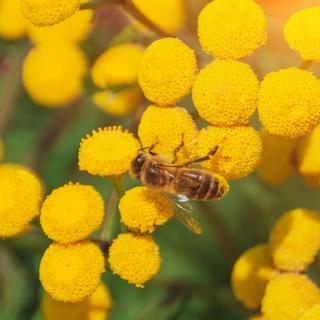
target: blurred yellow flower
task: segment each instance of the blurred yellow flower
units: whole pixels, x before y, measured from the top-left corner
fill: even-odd
[[[194,104],[201,117],[214,125],[230,126],[239,125],[247,125],[250,118],[256,110],[258,97],[259,83],[257,77],[249,65],[233,60],[216,60],[201,70],[195,81],[192,92],[192,96]]]
[[[30,221],[39,214],[42,197],[43,195],[42,184],[38,176],[27,167],[21,165],[4,163],[5,164],[0,164],[0,211],[0,237],[10,237],[16,235],[25,229]]]
[[[101,274],[105,271],[105,264],[103,255],[99,248],[94,244],[88,241],[65,245],[55,243],[51,244],[42,257],[40,265],[40,280],[44,288],[50,295],[53,299],[64,302],[79,302],[86,298],[96,290],[100,283]]]
[[[123,279],[128,281],[128,283],[133,284],[137,287],[143,287],[144,283],[154,277],[160,267],[161,260],[158,246],[153,239],[149,236],[131,234],[130,232],[125,234],[120,234],[113,242],[109,250],[109,261],[110,267],[113,273],[118,275]]]
[[[306,134],[312,130],[320,121],[320,81],[310,72],[293,67],[270,73],[264,78],[261,84],[258,108],[260,120],[265,128],[272,134],[292,138],[297,138]]]
[[[300,320],[316,320],[320,319],[320,304],[316,304],[318,305],[315,305],[304,313],[303,314],[302,316],[297,319]]]
[[[163,38],[154,42],[146,49],[141,62],[139,72],[139,83],[146,97],[151,101],[162,106],[166,106],[174,104],[188,94],[193,84],[197,68],[197,64],[195,52],[180,40],[176,38]]]
[[[139,141],[129,132],[119,127],[115,126],[113,127],[99,128],[98,131],[93,131],[91,135],[87,135],[81,142],[79,150],[79,166],[80,170],[85,171],[93,175],[106,176],[120,175],[126,173],[130,168],[131,162],[135,157],[140,146]]]
[[[258,48],[265,44],[267,39],[267,25],[266,18],[262,9],[254,0],[243,0],[239,1],[229,0],[214,0],[202,9],[198,19],[198,34],[201,45],[204,51],[210,55],[217,57],[238,59],[250,55]]]

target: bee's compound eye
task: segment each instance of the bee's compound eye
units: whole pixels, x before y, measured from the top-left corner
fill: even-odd
[[[134,174],[139,174],[142,169],[143,165],[145,162],[146,158],[144,154],[139,154],[133,161],[132,166],[132,170]]]

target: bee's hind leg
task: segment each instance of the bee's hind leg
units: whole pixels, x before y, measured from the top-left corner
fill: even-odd
[[[219,148],[219,146],[216,146],[211,150],[209,152],[206,156],[196,159],[191,160],[185,163],[184,162],[184,166],[188,166],[192,164],[199,163],[209,160],[211,157],[215,155]]]
[[[173,153],[173,157],[174,157],[173,161],[171,161],[172,164],[176,163],[177,159],[177,154],[181,149],[184,145],[184,135],[182,132],[182,139],[180,145],[179,145],[174,149]]]

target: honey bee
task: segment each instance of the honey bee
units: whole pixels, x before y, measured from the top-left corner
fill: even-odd
[[[152,151],[156,145],[140,149],[136,158],[132,161],[130,173],[134,177],[138,179],[146,186],[170,195],[172,195],[168,198],[172,200],[172,196],[176,196],[178,201],[174,201],[178,210],[175,212],[180,221],[192,231],[198,234],[202,232],[199,224],[196,218],[193,214],[191,205],[188,202],[189,199],[198,201],[217,200],[224,196],[229,191],[229,186],[226,180],[221,176],[203,168],[199,167],[193,167],[194,164],[209,160],[218,150],[218,146],[214,147],[207,155],[201,158],[195,159],[182,164],[175,164],[176,160],[176,155],[183,143],[174,151],[174,159],[171,163],[164,157]]]

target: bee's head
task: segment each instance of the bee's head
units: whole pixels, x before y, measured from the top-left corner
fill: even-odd
[[[147,159],[147,154],[144,152],[139,152],[138,154],[132,162],[131,165],[131,169],[130,171],[131,175],[139,179],[140,177],[141,171],[144,164]]]

